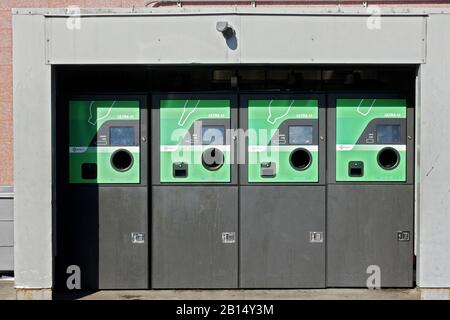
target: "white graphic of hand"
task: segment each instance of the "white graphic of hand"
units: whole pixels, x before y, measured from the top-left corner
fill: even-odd
[[[287,107],[272,107],[273,100],[272,99],[269,103],[269,113],[267,118],[266,121],[273,125],[275,124],[275,122],[283,118],[288,114],[291,109],[292,105],[294,104],[294,100],[292,100],[289,106],[285,109],[283,109]],[[277,116],[275,116],[281,112],[283,112],[283,113]]]
[[[188,110],[187,105],[189,101],[190,100],[186,100],[184,105],[183,108],[183,112],[178,122],[179,127],[180,126],[183,126],[186,122],[189,117],[197,108],[200,102],[200,100],[199,99],[193,109],[188,112],[186,111]]]
[[[361,99],[361,100],[357,108],[357,112],[364,116],[367,116],[369,114],[373,107],[376,101],[376,99],[374,99],[372,103],[368,109],[364,112],[362,110],[363,107],[361,106],[364,100],[365,99]]]
[[[88,123],[94,126],[98,123],[98,121],[109,116],[110,113],[116,102],[117,101],[113,101],[109,108],[107,108],[106,113],[103,115],[99,117],[98,111],[100,110],[104,110],[104,108],[96,109],[94,115],[92,108],[95,101],[93,101],[90,103],[89,110],[89,116]]]

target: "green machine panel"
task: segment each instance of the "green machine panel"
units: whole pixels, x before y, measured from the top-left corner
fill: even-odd
[[[140,105],[139,101],[111,100],[71,100],[69,104],[69,183],[105,183],[110,184],[121,183],[140,184]]]
[[[405,99],[336,99],[336,181],[350,181],[373,182],[377,181],[392,182],[406,182],[406,157],[407,123],[406,119],[407,109]]]
[[[231,101],[226,99],[163,99],[159,101],[160,113],[160,182],[171,183],[201,183],[207,182],[227,183],[231,181],[231,152],[229,135],[231,120]]]
[[[312,99],[260,99],[254,100],[248,99],[248,106],[248,182],[252,183],[313,182],[319,182],[319,132],[319,111],[318,100]]]

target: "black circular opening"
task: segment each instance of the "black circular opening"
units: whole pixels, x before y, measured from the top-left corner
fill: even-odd
[[[311,165],[312,161],[312,157],[309,151],[303,148],[299,148],[294,150],[293,150],[290,155],[290,163],[293,168],[297,170],[304,170],[308,168]]]
[[[378,152],[377,161],[378,159],[378,164],[384,169],[388,170],[393,169],[398,166],[400,158],[398,151],[390,147],[386,147],[388,148],[384,148]]]
[[[224,155],[222,151],[216,148],[210,148],[206,150],[205,150],[202,155],[202,163],[205,168],[211,171],[213,171],[217,170],[221,168],[224,162]]]
[[[125,150],[121,149],[123,150],[118,150],[113,153],[111,157],[111,163],[114,169],[118,171],[126,171],[131,168],[131,167],[133,163],[133,155],[127,150]]]

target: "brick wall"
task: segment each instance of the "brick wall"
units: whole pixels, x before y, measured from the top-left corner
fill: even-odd
[[[12,104],[12,29],[11,8],[50,8],[67,7],[71,5],[76,5],[82,7],[143,7],[146,0],[0,0],[0,185],[13,185],[13,127]]]

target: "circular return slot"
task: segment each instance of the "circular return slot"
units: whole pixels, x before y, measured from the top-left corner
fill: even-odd
[[[307,150],[303,148],[298,148],[294,150],[293,150],[290,155],[290,163],[293,168],[300,171],[305,170],[310,167],[310,166],[312,162],[312,158],[311,153]]]
[[[396,168],[398,165],[400,161],[400,156],[398,152],[398,151],[393,148],[389,147],[388,147],[381,149],[378,153],[377,159],[378,163],[382,168],[386,170],[390,170]]]
[[[213,171],[215,171],[219,169],[223,166],[224,160],[224,155],[222,151],[216,148],[209,148],[203,152],[202,157],[202,163],[204,167],[208,170]]]
[[[132,167],[133,163],[133,155],[128,150],[120,149],[121,150],[117,150],[112,154],[111,159],[111,164],[115,170],[123,172],[128,170]]]

